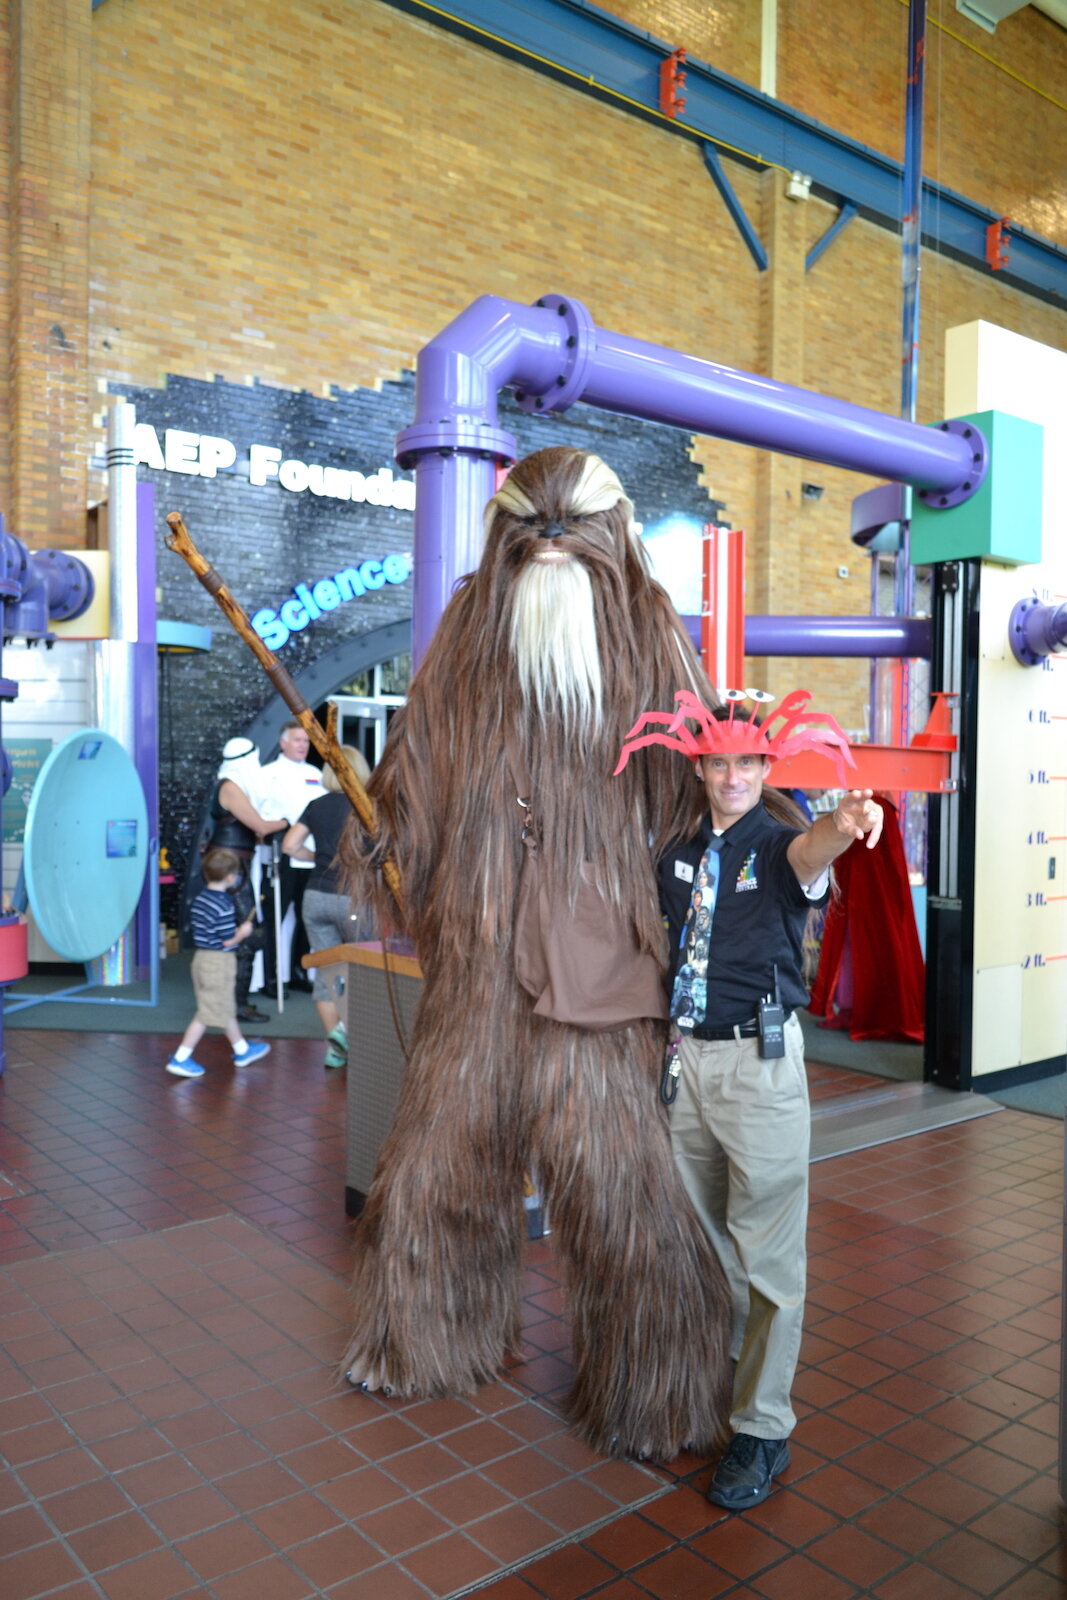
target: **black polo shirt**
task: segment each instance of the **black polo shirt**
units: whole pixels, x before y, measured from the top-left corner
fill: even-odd
[[[790,1011],[806,1004],[809,997],[802,975],[802,938],[809,911],[825,904],[827,893],[814,900],[805,895],[786,854],[797,832],[769,816],[761,802],[721,834],[719,881],[709,950],[707,1023],[692,1030],[697,1038],[703,1037],[704,1027],[717,1029],[752,1020],[759,999],[774,992],[774,968],[777,963],[781,1002]],[[670,942],[669,984],[672,989],[680,954],[679,943],[700,862],[714,831],[709,816],[691,840],[668,847],[658,866],[659,890]]]

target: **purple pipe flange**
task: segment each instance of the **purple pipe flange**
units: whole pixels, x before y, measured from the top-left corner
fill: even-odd
[[[1042,602],[1034,595],[1015,603],[1009,621],[1009,642],[1013,655],[1020,664],[1027,667],[1037,666],[1051,654],[1067,654],[1067,601],[1057,606]]]
[[[533,394],[518,390],[515,397],[522,409],[532,414],[560,414],[580,398],[584,390],[596,343],[596,330],[586,306],[572,299],[550,293],[538,300],[537,306],[553,309],[564,321],[565,339],[560,372],[556,376],[553,385],[541,393]]]
[[[62,621],[74,620],[84,614],[94,599],[95,586],[91,571],[86,564],[71,552],[52,549],[33,552],[30,559],[35,572],[46,584],[49,620]]]
[[[983,434],[974,424],[961,419],[950,419],[937,424],[938,429],[943,433],[955,435],[963,439],[971,451],[971,466],[965,475],[964,480],[954,488],[945,489],[931,488],[920,488],[916,492],[925,505],[933,509],[949,509],[969,499],[980,487],[988,471],[988,448]]]

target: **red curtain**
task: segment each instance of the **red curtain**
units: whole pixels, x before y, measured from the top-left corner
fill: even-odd
[[[896,806],[883,795],[877,796],[886,813],[882,838],[873,851],[857,840],[836,862],[834,870],[840,892],[827,907],[820,957],[809,1009],[829,1028],[847,1029],[852,1038],[922,1042],[924,1035],[924,967]]]

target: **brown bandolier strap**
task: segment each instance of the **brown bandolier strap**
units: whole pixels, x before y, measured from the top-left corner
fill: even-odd
[[[533,813],[532,785],[517,737],[513,727],[509,725],[505,731],[505,753],[510,776],[515,789],[515,800],[523,812],[521,838],[527,849],[537,851],[539,844]]]

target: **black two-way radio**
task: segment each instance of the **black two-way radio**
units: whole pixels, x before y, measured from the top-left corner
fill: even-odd
[[[777,964],[774,964],[774,997],[768,995],[759,1001],[757,1011],[760,1057],[769,1059],[784,1057],[785,1053],[784,1031],[785,1013],[781,1000]]]

